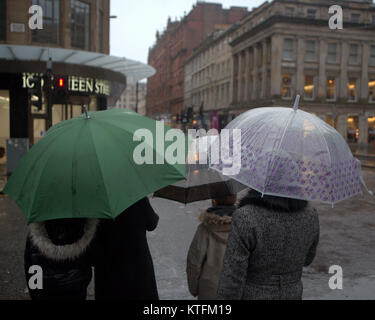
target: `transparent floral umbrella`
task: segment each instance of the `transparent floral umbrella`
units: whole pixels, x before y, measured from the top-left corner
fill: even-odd
[[[214,170],[210,170],[208,161],[211,143],[219,137],[205,136],[189,141],[191,152],[188,152],[186,168],[186,179],[175,183],[155,192],[153,197],[157,197],[171,200],[186,204],[194,202],[217,198],[234,194],[236,194],[248,187]]]
[[[334,204],[362,193],[361,183],[367,188],[362,177],[360,161],[354,158],[350,149],[343,137],[332,127],[314,115],[298,109],[299,95],[293,108],[275,107],[253,109],[243,114],[231,122],[226,128],[230,131],[233,138],[233,129],[241,129],[241,161],[239,171],[230,177],[263,194]],[[232,166],[225,157],[215,164],[211,163],[209,167],[223,174],[225,166]],[[226,152],[232,155],[234,142],[230,139]]]

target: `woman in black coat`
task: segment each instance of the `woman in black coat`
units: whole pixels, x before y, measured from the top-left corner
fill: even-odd
[[[133,300],[158,300],[158,295],[153,264],[146,237],[146,232],[156,229],[159,218],[150,205],[148,198],[144,198],[127,209],[114,220],[103,220],[100,225],[96,239],[98,247],[95,268],[95,295],[97,300],[112,300],[116,299]]]
[[[26,244],[24,259],[25,274],[30,296],[32,300],[86,300],[87,288],[90,282],[92,276],[90,256],[91,244],[95,234],[98,223],[98,219],[61,219],[35,223],[31,223],[28,227],[29,231]],[[40,266],[42,270],[43,289],[30,288],[29,281],[34,282],[31,278],[34,274],[29,272],[32,266]]]

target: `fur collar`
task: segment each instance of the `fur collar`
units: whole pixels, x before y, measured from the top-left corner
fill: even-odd
[[[80,240],[75,243],[67,245],[59,246],[55,245],[49,238],[45,227],[44,222],[31,223],[28,228],[29,228],[29,235],[32,242],[41,252],[44,255],[48,258],[57,261],[69,260],[73,260],[79,257],[88,247],[94,237],[99,221],[98,219],[87,219],[84,230],[84,234]]]
[[[239,204],[239,208],[249,205],[253,205],[263,207],[270,210],[286,212],[296,212],[304,210],[308,205],[308,201],[287,198],[265,195],[262,198],[262,194],[254,190],[250,190],[246,196],[242,198]]]
[[[207,225],[220,225],[231,224],[233,218],[227,215],[221,216],[213,213],[203,212],[199,215],[199,220],[203,223]]]

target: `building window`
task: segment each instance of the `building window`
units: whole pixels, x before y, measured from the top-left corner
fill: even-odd
[[[316,60],[316,56],[315,41],[311,40],[307,40],[306,42],[306,46],[305,59],[307,61],[314,61]]]
[[[351,102],[356,102],[357,96],[357,84],[356,86],[357,80],[353,78],[350,78],[348,82],[348,101]]]
[[[282,78],[282,98],[285,99],[292,99],[292,76],[290,75],[283,75]]]
[[[370,80],[368,84],[369,92],[369,102],[375,102],[375,78],[371,80]]]
[[[103,52],[104,50],[104,17],[104,13],[102,9],[100,9],[99,12],[99,31],[98,29],[99,35],[99,52]]]
[[[78,48],[86,50],[89,50],[90,46],[90,5],[82,1],[76,0],[71,0],[71,43],[72,47]]]
[[[335,43],[329,43],[328,46],[327,62],[330,63],[336,63],[337,61],[337,44]]]
[[[286,7],[285,10],[285,15],[289,17],[293,17],[294,15],[294,8],[292,7]]]
[[[43,29],[32,30],[31,34],[33,42],[59,44],[59,27],[60,5],[60,0],[33,0],[31,4],[41,6],[43,10]]]
[[[335,82],[336,82],[334,77],[329,77],[327,80],[327,89],[326,100],[329,101],[335,101],[336,99],[336,89]]]
[[[315,19],[316,17],[316,11],[317,13],[316,9],[310,9],[312,8],[308,9],[307,10],[307,17],[311,19]]]
[[[6,0],[0,0],[0,41],[5,41],[6,39],[7,24],[6,21],[7,21],[6,16]]]
[[[375,46],[371,46],[370,51],[370,65],[375,66]]]
[[[283,52],[283,59],[286,60],[293,60],[293,39],[284,39]]]
[[[314,82],[314,77],[312,76],[305,76],[304,96],[304,99],[307,100],[313,100],[314,98],[314,87],[315,89]]]
[[[355,13],[351,14],[351,22],[354,23],[360,23],[360,14],[353,14]]]
[[[350,45],[349,58],[349,63],[352,64],[357,64],[358,62],[358,50],[359,46],[356,44],[352,44]]]
[[[375,24],[375,15],[373,15],[372,18],[372,24]]]

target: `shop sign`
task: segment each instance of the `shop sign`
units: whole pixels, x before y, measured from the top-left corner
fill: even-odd
[[[73,76],[68,76],[69,86],[69,90],[72,94],[76,93],[91,94],[103,95],[110,96],[110,88],[109,81],[105,80],[90,78],[81,77]],[[34,85],[31,80],[37,75],[33,73],[23,73],[23,88],[32,89]],[[44,86],[43,74],[39,74],[42,78],[42,86]]]

